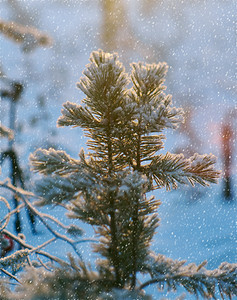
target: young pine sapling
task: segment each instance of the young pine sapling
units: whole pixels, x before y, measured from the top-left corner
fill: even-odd
[[[160,202],[153,197],[147,197],[148,193],[156,189],[166,188],[168,190],[175,188],[180,184],[199,184],[206,186],[217,181],[220,173],[213,168],[216,160],[213,155],[202,155],[196,154],[187,159],[181,154],[160,154],[165,136],[162,132],[167,128],[175,129],[182,120],[182,110],[173,106],[171,96],[165,94],[164,82],[167,69],[166,63],[152,64],[133,63],[131,75],[126,73],[116,54],[110,54],[99,50],[92,53],[84,74],[76,86],[87,96],[82,100],[82,105],[66,102],[63,106],[62,115],[58,120],[58,126],[82,127],[88,139],[87,143],[89,151],[87,155],[81,150],[78,159],[73,159],[63,151],[51,149],[47,150],[39,149],[31,156],[32,169],[46,176],[37,186],[37,190],[43,197],[39,205],[67,203],[68,216],[92,225],[99,239],[99,244],[93,244],[93,250],[100,255],[96,262],[98,272],[92,283],[103,287],[99,290],[102,298],[102,292],[114,293],[118,289],[141,295],[143,289],[152,284],[156,284],[160,287],[165,283],[171,290],[181,285],[190,293],[207,297],[215,295],[215,286],[219,286],[220,294],[229,296],[235,292],[233,276],[236,276],[236,266],[226,263],[216,271],[207,271],[204,267],[205,263],[197,267],[195,264],[184,266],[184,262],[175,261],[153,253],[150,248],[159,220],[157,212]],[[139,273],[149,274],[152,279],[139,285],[137,278]]]

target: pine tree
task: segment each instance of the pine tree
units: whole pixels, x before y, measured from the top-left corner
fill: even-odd
[[[62,115],[58,120],[58,126],[82,127],[88,139],[88,155],[81,150],[78,159],[74,159],[63,151],[51,149],[47,150],[39,149],[30,157],[33,170],[46,176],[37,186],[37,193],[43,196],[37,205],[67,203],[68,216],[92,225],[99,239],[99,244],[93,244],[93,250],[99,254],[97,262],[97,275],[87,269],[82,263],[77,268],[73,262],[74,270],[84,270],[78,278],[79,283],[87,277],[87,284],[102,297],[102,291],[114,296],[117,290],[127,291],[137,297],[142,295],[142,290],[150,284],[167,284],[168,288],[175,289],[180,285],[185,287],[188,292],[205,297],[215,296],[215,286],[219,286],[220,294],[230,296],[236,292],[235,287],[236,266],[225,263],[216,271],[207,271],[204,267],[205,263],[198,266],[192,264],[184,267],[184,262],[174,261],[151,252],[150,246],[159,222],[157,212],[160,202],[153,197],[147,197],[148,193],[156,189],[166,188],[168,190],[177,188],[179,184],[199,184],[206,186],[217,181],[220,173],[213,168],[216,160],[213,155],[202,155],[196,154],[187,159],[181,154],[160,154],[165,136],[162,132],[167,128],[175,129],[182,120],[182,110],[173,106],[171,95],[166,95],[164,83],[167,70],[167,63],[151,64],[133,63],[131,75],[126,73],[116,54],[105,53],[100,50],[92,53],[84,74],[76,86],[87,95],[82,101],[82,105],[66,102],[63,106]],[[139,285],[137,279],[139,273],[150,274],[151,280]]]

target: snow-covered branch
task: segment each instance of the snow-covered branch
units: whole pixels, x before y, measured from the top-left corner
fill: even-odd
[[[154,157],[151,163],[147,168],[154,178],[158,188],[166,186],[167,189],[173,188],[177,188],[177,183],[184,184],[190,183],[192,185],[198,183],[204,186],[208,186],[210,182],[211,183],[216,183],[220,175],[220,172],[215,170],[214,165],[216,161],[216,157],[212,154],[206,155],[200,155],[196,154],[189,158],[184,158],[183,154],[172,154],[168,152],[166,155],[161,154]]]
[[[77,240],[74,240],[65,235],[58,232],[51,226],[49,224],[46,219],[48,218],[51,219],[47,214],[42,213],[38,210],[30,202],[27,198],[25,194],[27,194],[27,192],[22,193],[22,189],[19,189],[13,186],[11,183],[7,182],[0,182],[0,186],[6,188],[10,190],[14,193],[18,195],[25,205],[44,225],[55,238],[56,239],[60,239],[66,242],[71,245],[71,246],[80,258],[82,259],[81,254],[78,250],[76,246],[79,242],[84,242],[83,239],[81,241]],[[53,217],[53,221],[59,226],[65,229],[70,233],[72,233],[76,236],[76,233],[81,235],[82,231],[78,227],[74,226],[66,226],[54,218]],[[16,240],[19,242],[19,239]]]
[[[68,101],[67,102],[63,104],[63,109],[61,110],[62,116],[59,117],[57,123],[58,127],[69,126],[77,127],[79,126],[83,128],[88,128],[88,124],[93,124],[94,128],[100,126],[100,122],[95,118],[94,117],[87,108],[83,108],[82,106],[75,103],[72,103]]]
[[[45,175],[53,175],[51,174],[64,175],[70,174],[73,172],[77,172],[79,171],[80,161],[78,160],[72,159],[69,155],[65,153],[65,151],[60,150],[56,150],[52,148],[48,149],[50,150],[40,149],[36,150],[33,154],[30,155],[30,159],[32,167],[32,169],[36,172],[38,172]]]
[[[204,298],[202,299],[208,299],[212,297],[217,300],[216,296],[217,288],[223,300],[225,295],[231,299],[231,296],[237,295],[236,279],[237,273],[237,264],[231,264],[224,261],[216,270],[207,270],[204,266],[208,263],[205,261],[199,265],[192,263],[185,266],[185,261],[181,261],[173,260],[162,255],[156,255],[152,254],[147,264],[146,271],[148,271],[152,278],[140,285],[140,289],[143,289],[153,284],[157,284],[158,288],[163,290],[167,285],[168,290],[176,290],[178,286],[182,286],[190,293]]]

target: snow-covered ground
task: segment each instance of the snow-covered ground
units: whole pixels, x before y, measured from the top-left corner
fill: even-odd
[[[220,157],[220,125],[228,120],[237,131],[236,116],[231,118],[231,111],[236,110],[236,56],[234,14],[236,6],[232,0],[188,1],[177,1],[173,0],[161,1],[118,1],[126,13],[124,17],[125,23],[118,29],[124,32],[129,31],[127,44],[124,40],[126,35],[119,36],[119,42],[114,49],[119,52],[121,59],[129,71],[129,64],[134,60],[141,60],[149,62],[167,61],[170,68],[166,84],[168,92],[173,94],[175,104],[194,111],[192,123],[199,140],[197,150],[202,153],[211,152]],[[103,20],[102,1],[85,0],[53,1],[40,0],[10,1],[2,0],[0,4],[1,12],[0,17],[8,21],[12,20],[37,27],[51,36],[54,42],[50,49],[38,49],[28,54],[23,54],[19,46],[8,40],[4,36],[0,35],[1,53],[0,59],[3,70],[10,79],[26,82],[26,88],[18,110],[19,133],[17,138],[18,152],[23,159],[25,170],[29,153],[39,147],[47,147],[51,145],[64,149],[76,158],[81,147],[85,147],[86,140],[79,129],[56,129],[56,121],[60,114],[62,103],[68,100],[74,102],[80,101],[84,95],[74,87],[86,65],[91,51],[101,48],[106,50],[107,46],[101,43],[101,35]],[[172,192],[156,191],[155,195],[163,202],[158,211],[161,220],[152,249],[174,259],[185,259],[189,262],[199,263],[207,259],[209,268],[216,268],[223,261],[236,262],[237,255],[236,216],[237,195],[236,156],[237,150],[235,145],[233,175],[233,188],[235,192],[235,199],[231,202],[226,202],[222,196],[222,179],[219,185],[204,189],[181,189]],[[168,132],[165,151],[174,151],[185,146],[186,135]],[[27,239],[36,244],[43,242],[47,237],[42,226],[38,225],[39,235],[32,237],[26,221],[24,231]],[[8,102],[2,100],[0,106],[0,117],[3,124],[8,126]],[[71,251],[69,247],[50,245],[49,250],[56,253],[63,258],[66,252]],[[57,215],[62,221],[68,222],[59,208],[47,212]],[[88,247],[82,243],[81,250],[84,256],[88,255]],[[82,224],[87,236],[91,236],[94,232]],[[1,178],[7,174],[7,168],[5,164]],[[1,140],[1,151],[8,145]],[[222,169],[221,159],[218,158],[218,168]],[[154,289],[149,289],[153,295],[157,295]],[[236,140],[234,135],[233,144]]]

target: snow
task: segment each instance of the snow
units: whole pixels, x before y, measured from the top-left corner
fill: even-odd
[[[236,6],[232,0],[168,1],[151,1],[149,5],[143,6],[146,1],[119,1],[126,9],[126,21],[123,25],[125,31],[130,28],[134,29],[134,38],[114,49],[129,70],[129,63],[140,60],[151,63],[165,60],[169,66],[167,82],[168,92],[173,95],[175,106],[191,106],[194,111],[193,122],[200,142],[198,151],[202,153],[213,153],[217,158],[218,169],[221,169],[220,126],[236,107],[235,64],[236,56],[234,14]],[[2,69],[11,79],[24,81],[26,87],[17,111],[18,119],[17,147],[24,169],[27,170],[28,155],[39,147],[57,146],[76,158],[81,147],[85,147],[86,140],[81,129],[56,129],[56,122],[63,104],[66,100],[78,103],[85,96],[75,87],[88,61],[91,51],[104,47],[100,41],[100,33],[102,16],[100,2],[91,0],[79,1],[39,1],[27,0],[18,2],[23,9],[24,15],[15,8],[10,8],[9,1],[1,1],[1,18],[8,20],[21,21],[37,27],[44,32],[48,32],[54,43],[50,48],[39,48],[28,54],[23,54],[18,46],[0,35]],[[198,264],[207,259],[208,263],[207,268],[213,269],[219,266],[222,261],[236,262],[236,208],[236,193],[237,183],[236,168],[232,168],[235,200],[227,202],[222,197],[222,179],[219,185],[204,189],[200,188],[190,189],[184,188],[174,192],[159,191],[154,194],[163,202],[158,211],[161,221],[152,249],[174,259],[182,259]],[[176,133],[168,132],[164,152],[173,152],[177,147],[182,148],[186,137]],[[27,240],[35,246],[45,241],[49,236],[41,224],[37,225],[40,235],[32,236],[26,220],[24,230]],[[62,246],[57,241],[45,249],[63,258],[71,250],[68,245]],[[3,125],[8,126],[8,103],[2,100],[0,104],[0,117]],[[62,208],[45,208],[45,211],[51,213],[64,222],[69,223]],[[95,259],[88,246],[84,243],[79,246],[83,255],[89,260]],[[93,236],[93,229],[80,223],[85,232],[85,237]],[[4,178],[9,166],[5,164],[0,178]],[[7,148],[7,143],[1,138],[1,150]],[[154,287],[148,290],[154,295],[159,295]],[[172,300],[183,291],[167,297]],[[234,116],[229,120],[236,126]],[[121,38],[131,37],[130,33]],[[236,166],[236,154],[234,160]]]

